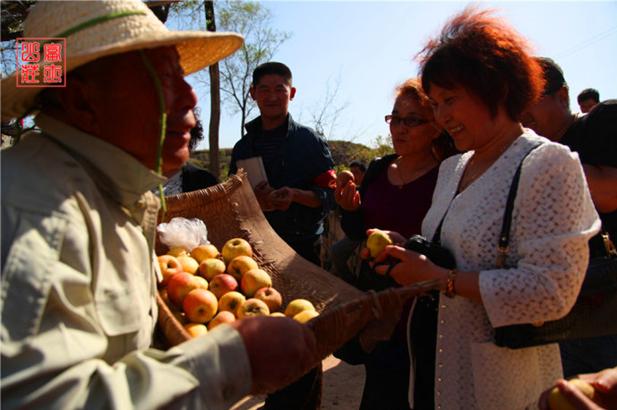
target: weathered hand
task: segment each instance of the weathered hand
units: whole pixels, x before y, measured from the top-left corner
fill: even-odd
[[[343,209],[347,211],[355,211],[360,207],[361,203],[361,199],[360,194],[356,188],[356,184],[352,181],[348,181],[345,185],[339,186],[338,183],[334,194],[335,196],[335,200],[339,206]]]
[[[267,182],[263,181],[256,185],[254,189],[254,192],[260,206],[263,211],[268,211],[274,209],[269,199],[269,194],[274,190]]]
[[[293,189],[287,187],[283,187],[272,191],[269,194],[268,199],[270,203],[274,209],[283,211],[287,210],[293,201],[294,193]]]

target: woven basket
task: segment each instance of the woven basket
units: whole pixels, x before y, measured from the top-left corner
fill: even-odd
[[[159,222],[166,222],[174,217],[197,218],[203,220],[208,229],[208,238],[219,250],[228,239],[239,237],[246,239],[253,248],[253,257],[261,268],[270,274],[274,287],[283,294],[284,304],[296,298],[304,298],[312,301],[320,315],[308,323],[315,333],[321,358],[327,356],[357,334],[372,320],[387,317],[391,319],[398,318],[405,300],[431,288],[434,284],[388,290],[380,293],[364,293],[296,254],[271,228],[260,208],[244,172],[239,172],[238,176],[234,175],[223,183],[203,190],[167,197],[167,211]],[[188,335],[160,294],[157,299],[159,306],[159,326],[168,343],[174,345],[189,339]],[[157,254],[167,252],[165,245],[157,243]]]

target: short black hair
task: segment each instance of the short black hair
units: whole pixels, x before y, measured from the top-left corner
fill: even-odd
[[[593,99],[595,103],[599,103],[600,100],[599,91],[593,88],[588,88],[580,92],[577,98],[578,103],[582,103],[581,102],[589,99]]]
[[[542,68],[546,82],[544,88],[543,95],[551,95],[555,93],[563,87],[568,87],[568,86],[563,74],[563,70],[561,68],[553,59],[546,57],[536,57],[536,59]]]
[[[359,168],[362,172],[366,172],[366,165],[363,163],[357,160],[353,160],[349,165],[349,168],[355,167]]]
[[[257,66],[253,72],[252,81],[252,85],[255,86],[258,84],[262,77],[273,74],[282,76],[290,86],[292,82],[292,74],[290,69],[285,64],[278,62],[268,62]]]

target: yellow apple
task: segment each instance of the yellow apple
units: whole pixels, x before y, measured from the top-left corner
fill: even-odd
[[[268,273],[261,269],[253,269],[246,272],[242,277],[240,286],[244,294],[249,297],[252,297],[258,289],[265,287],[272,287],[272,281]]]
[[[308,309],[310,310],[305,310],[293,316],[293,320],[297,321],[298,322],[304,324],[315,317],[319,316],[319,313],[313,310]]]
[[[190,321],[197,323],[205,323],[211,320],[217,312],[218,306],[218,301],[215,295],[207,289],[192,289],[186,296],[183,301],[183,310]]]
[[[182,265],[180,263],[174,256],[170,255],[162,255],[157,258],[163,278],[161,285],[164,286],[168,283],[169,278],[175,274],[183,271]]]
[[[227,273],[233,275],[237,280],[241,280],[242,275],[250,270],[259,268],[257,262],[249,256],[242,255],[232,259],[227,268]]]
[[[201,275],[208,280],[211,280],[215,276],[219,274],[225,273],[226,268],[225,264],[222,260],[214,258],[209,258],[202,261],[199,266],[199,271]]]
[[[349,181],[354,182],[355,177],[354,176],[352,172],[347,170],[344,170],[338,173],[337,174],[337,186],[340,187],[344,187]]]
[[[251,246],[247,241],[241,238],[234,238],[227,241],[224,245],[222,251],[223,258],[226,264],[227,264],[237,256],[245,255],[251,257],[253,253]]]
[[[551,391],[548,398],[549,408],[553,410],[575,410],[575,408],[562,394],[558,387],[554,387]],[[580,379],[572,379],[568,381],[573,387],[577,389],[590,399],[593,400],[595,393],[594,387],[590,384]]]
[[[204,260],[218,257],[219,252],[215,245],[211,244],[204,244],[196,247],[191,250],[190,254],[199,264]]]
[[[281,312],[274,312],[269,315],[272,317],[287,317]]]
[[[203,277],[192,275],[186,272],[182,272],[176,274],[169,278],[167,289],[168,297],[176,306],[181,307],[183,306],[183,301],[187,294],[194,289],[208,289],[208,283]]]
[[[238,308],[246,301],[246,297],[239,292],[235,291],[230,292],[226,293],[219,299],[219,311],[228,311],[232,313],[237,316]]]
[[[193,338],[198,336],[207,334],[208,333],[208,329],[204,324],[200,323],[188,323],[182,326],[184,327],[184,328]]]
[[[264,287],[257,290],[254,295],[254,298],[264,301],[268,306],[270,311],[273,312],[279,311],[281,307],[283,302],[282,295],[275,289],[271,287]]]
[[[235,315],[231,312],[227,311],[221,311],[207,324],[208,330],[212,330],[213,329],[219,325],[226,323],[231,323],[235,321],[236,319]]]
[[[284,314],[288,317],[292,318],[302,311],[309,310],[316,311],[314,305],[309,301],[305,299],[295,299],[290,302],[286,308]]]
[[[179,261],[183,268],[184,272],[190,273],[191,274],[195,274],[199,268],[199,264],[195,259],[188,255],[182,255],[175,258]]]
[[[238,283],[235,278],[231,275],[227,274],[220,274],[213,277],[209,284],[209,290],[214,293],[218,300],[220,298],[224,295],[229,292],[234,291],[238,288]]]
[[[391,245],[393,243],[391,239],[387,233],[379,230],[374,230],[369,236],[367,240],[367,247],[369,250],[371,258],[374,258],[382,252],[387,245]]]
[[[246,300],[240,307],[238,310],[238,319],[260,316],[268,316],[270,313],[267,305],[263,301],[256,299],[252,298]]]
[[[169,255],[176,257],[189,254],[188,253],[187,250],[183,247],[171,247],[167,253]]]

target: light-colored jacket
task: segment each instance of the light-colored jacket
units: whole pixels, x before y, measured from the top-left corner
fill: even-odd
[[[566,147],[543,139],[545,143],[530,154],[524,161],[518,193],[514,205],[509,255],[505,269],[496,269],[497,245],[507,195],[515,171],[533,141],[542,138],[527,129],[483,175],[455,197],[459,181],[472,152],[449,158],[441,166],[432,206],[423,223],[423,234],[431,239],[446,210],[440,242],[453,252],[459,270],[480,272],[479,281],[482,306],[458,295],[451,299],[441,295],[439,304],[435,380],[435,405],[437,409],[518,410],[534,406],[542,391],[550,386],[562,373],[558,344],[514,350],[494,345],[493,327],[553,320],[565,315],[574,303],[582,282],[588,261],[587,241],[600,227],[578,156]]]
[[[179,406],[214,409],[226,408],[249,391],[251,380],[247,355],[239,334],[229,326],[166,351],[150,349],[157,312],[155,300],[156,284],[153,245],[159,202],[149,191],[163,180],[124,151],[48,117],[40,115],[36,123],[46,132],[27,135],[21,143],[2,153],[2,284],[0,296],[2,359],[1,377],[2,408],[158,408],[171,402]]]

